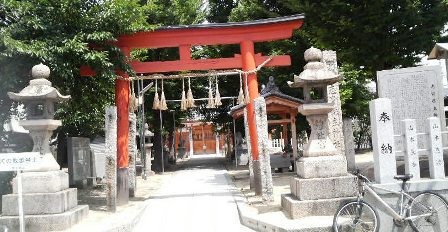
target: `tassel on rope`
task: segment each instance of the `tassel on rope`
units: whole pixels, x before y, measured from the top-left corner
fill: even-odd
[[[196,106],[194,100],[191,88],[190,77],[188,80],[188,84],[189,88],[187,94],[187,108],[191,108]]]
[[[131,81],[130,89],[129,102],[129,108],[130,112],[135,112],[137,110],[138,104],[137,99],[135,95],[135,89],[134,91],[135,86],[134,85],[134,81]]]
[[[187,109],[187,101],[185,91],[184,83],[184,79],[182,79],[182,91],[181,104],[180,108],[182,111],[186,111]]]
[[[153,105],[152,109],[156,110],[160,109],[160,103],[158,93],[158,84],[156,79],[155,95],[154,98]]]
[[[240,72],[240,88],[238,97],[237,102],[238,105],[241,105],[245,103],[243,87],[242,80],[242,76]]]
[[[248,75],[249,74],[245,73],[245,101],[243,101],[247,104],[251,103],[250,102],[250,99],[248,85]]]
[[[211,77],[209,77],[209,86],[208,97],[208,101],[207,108],[215,108],[214,97],[213,99],[212,83]]]
[[[162,80],[162,85],[161,83],[162,87],[161,93],[160,104],[160,110],[166,110],[168,109],[165,97],[164,91],[163,78]]]
[[[220,106],[222,105],[219,89],[218,80],[218,76],[215,76],[216,83],[215,88],[215,103],[214,101],[215,106]]]

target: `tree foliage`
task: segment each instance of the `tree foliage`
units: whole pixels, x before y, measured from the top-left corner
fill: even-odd
[[[17,91],[27,85],[30,78],[29,71],[33,65],[42,62],[49,66],[52,72],[50,78],[54,85],[64,94],[71,94],[73,99],[59,109],[58,115],[63,121],[62,131],[66,134],[73,136],[92,136],[102,132],[105,105],[113,103],[114,70],[132,71],[124,61],[124,57],[118,48],[111,43],[120,35],[149,28],[146,18],[147,6],[141,6],[137,0],[112,0],[108,1],[92,0],[61,0],[57,1],[37,0],[20,1],[16,0],[5,0],[0,7],[0,68],[0,74],[2,81],[0,96],[0,107],[2,114],[0,121],[0,126],[8,115],[11,104],[5,93],[9,91]],[[97,73],[97,77],[80,77],[79,69],[83,64],[93,67]]]
[[[257,45],[259,50],[264,52],[275,51],[287,53],[292,55],[292,68],[283,70],[273,69],[276,74],[282,77],[291,77],[291,73],[298,73],[302,71],[303,63],[303,50],[311,46],[316,46],[323,50],[337,50],[339,64],[344,67],[342,70],[347,80],[341,86],[341,97],[347,97],[343,106],[344,115],[352,117],[364,117],[368,111],[365,104],[371,97],[359,84],[376,78],[376,71],[381,70],[415,65],[433,46],[440,37],[448,20],[448,2],[437,0],[398,0],[361,1],[343,0],[317,1],[311,0],[240,0],[235,4],[228,5],[234,7],[228,17],[229,21],[241,21],[283,16],[301,13],[305,13],[304,25],[293,36],[289,42],[281,42],[282,46],[274,43]],[[280,88],[289,94],[294,95],[284,84],[280,84]],[[211,2],[223,2],[218,0],[211,0]]]

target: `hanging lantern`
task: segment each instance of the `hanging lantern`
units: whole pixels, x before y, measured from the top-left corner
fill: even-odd
[[[211,80],[211,77],[209,77],[209,85],[208,100],[207,108],[215,108],[215,105],[213,96]]]
[[[187,108],[189,108],[196,107],[191,88],[190,77],[188,80],[188,84],[189,88],[187,94]]]
[[[160,109],[160,103],[158,93],[158,84],[156,79],[155,95],[154,98],[153,105],[152,109],[156,110]]]
[[[160,110],[166,110],[168,109],[165,97],[164,91],[163,78],[162,81],[162,88],[160,102]]]
[[[180,108],[182,111],[186,111],[187,109],[187,102],[186,95],[184,87],[184,79],[182,79],[182,91],[181,104]]]
[[[237,102],[238,106],[239,105],[245,104],[244,94],[242,80],[242,76],[240,72],[240,88],[238,97]]]
[[[215,94],[215,103],[214,101],[215,106],[220,106],[222,105],[219,89],[218,80],[218,76],[215,77],[216,82],[215,89],[216,93]]]

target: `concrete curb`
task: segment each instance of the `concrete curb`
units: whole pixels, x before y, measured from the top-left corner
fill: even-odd
[[[238,210],[241,224],[253,230],[261,232],[333,232],[332,228],[333,216],[320,216],[301,218],[303,219],[292,220],[287,218],[282,211],[259,214],[258,210],[248,205],[247,200],[231,179],[230,175],[226,172],[225,177],[232,189],[232,194]]]
[[[258,210],[257,210],[247,205],[247,200],[241,192],[237,188],[234,183],[231,179],[230,175],[226,172],[225,174],[226,180],[231,187],[232,191],[232,195],[236,204],[237,204],[237,208],[239,215],[241,224],[252,229],[256,231],[260,231],[275,232],[286,231],[276,226],[257,220],[256,218],[258,214]]]
[[[100,231],[107,232],[132,232],[137,223],[139,222],[143,213],[149,205],[149,200],[145,200],[145,202],[134,207],[138,208],[129,213],[130,210],[127,210],[114,215],[113,215],[112,219],[108,219],[109,222],[110,220],[113,224],[109,227],[105,229],[104,229]]]

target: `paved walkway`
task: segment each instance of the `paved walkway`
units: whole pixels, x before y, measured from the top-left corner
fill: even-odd
[[[181,231],[184,232],[224,232],[253,231],[248,228],[240,224],[237,206],[232,196],[235,192],[234,188],[226,179],[226,171],[222,163],[225,158],[214,155],[198,155],[189,160],[164,183],[156,194],[150,197],[147,208],[143,214],[140,221],[135,228],[136,232],[142,231],[173,232]]]

